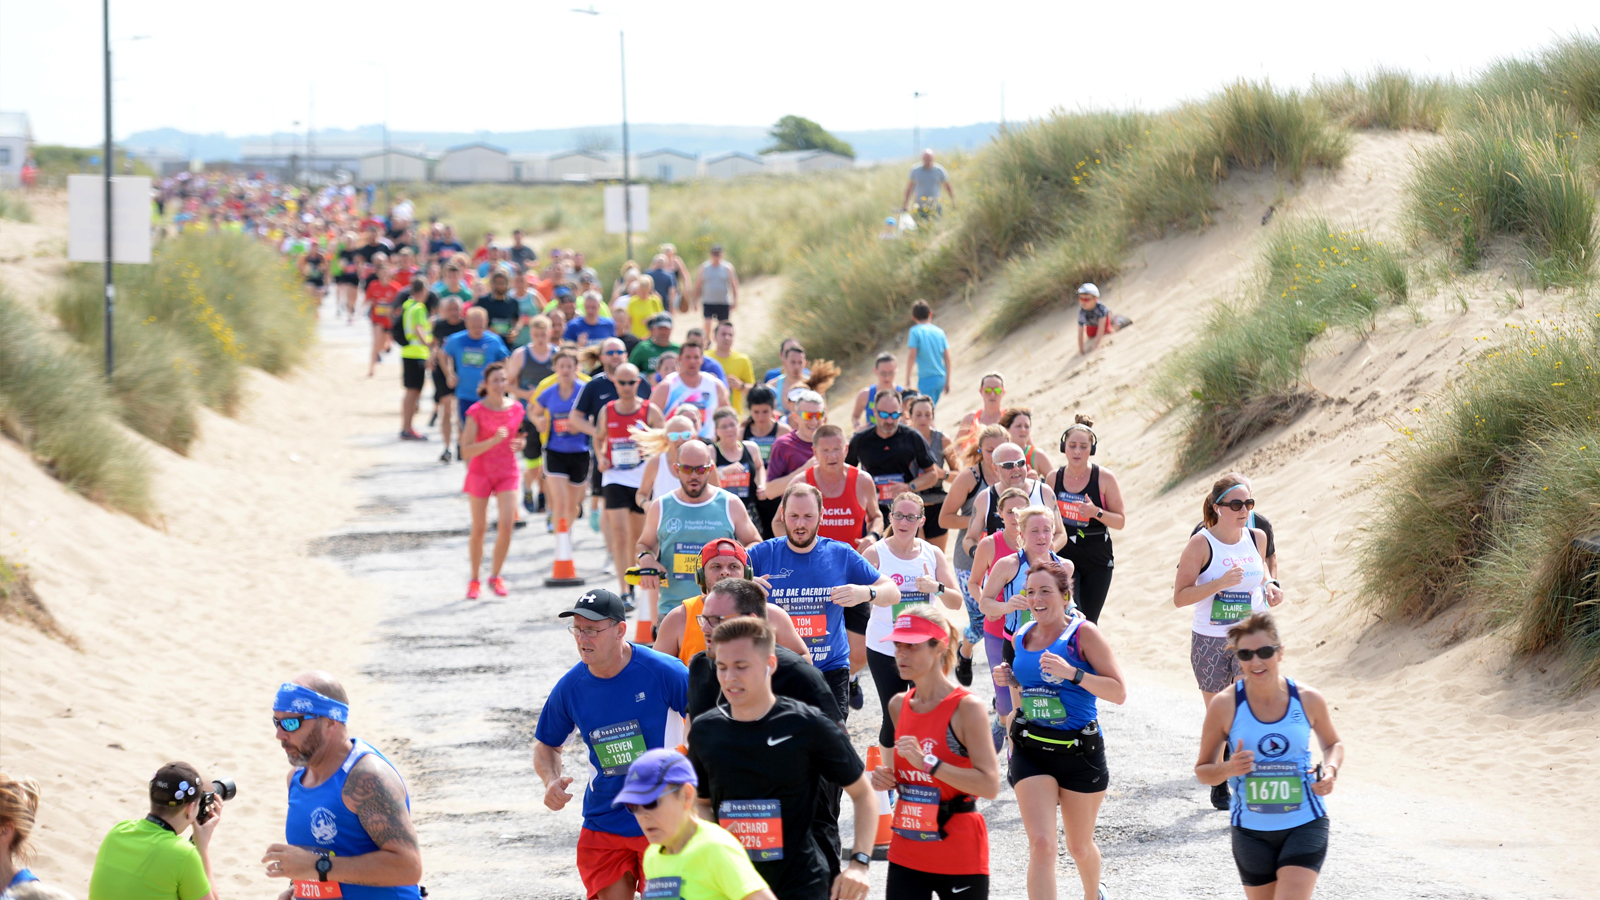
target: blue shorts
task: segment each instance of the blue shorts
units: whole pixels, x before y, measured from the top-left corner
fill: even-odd
[[[919,375],[917,388],[919,393],[930,397],[936,405],[944,391],[947,379],[943,373],[936,377],[932,377]]]

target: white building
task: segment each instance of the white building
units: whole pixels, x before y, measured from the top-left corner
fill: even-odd
[[[759,174],[767,170],[762,157],[735,151],[712,156],[706,159],[702,173],[704,177],[725,179],[754,174]]]
[[[0,187],[16,187],[20,182],[20,172],[29,155],[33,142],[29,117],[24,112],[0,112]]]
[[[632,172],[634,178],[641,181],[672,182],[690,180],[698,175],[699,165],[698,157],[679,151],[663,148],[639,154],[634,157]]]
[[[763,155],[767,171],[777,174],[803,174],[852,167],[855,162],[848,157],[830,151],[818,150],[804,150],[767,153]]]
[[[448,149],[436,164],[434,176],[435,180],[444,183],[502,183],[512,181],[512,168],[508,151],[479,141]]]
[[[391,149],[387,152],[387,173],[385,152],[380,151],[362,156],[359,161],[358,181],[364,183],[375,183],[384,181],[386,177],[393,182],[422,182],[428,179],[428,159],[420,154]]]
[[[543,180],[554,182],[568,182],[585,183],[609,178],[611,170],[615,167],[617,178],[621,175],[620,157],[614,165],[607,155],[591,151],[574,150],[553,154],[547,158]]]

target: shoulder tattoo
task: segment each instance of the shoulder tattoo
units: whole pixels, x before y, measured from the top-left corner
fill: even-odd
[[[378,762],[367,764],[364,759],[353,768],[344,785],[343,796],[347,806],[355,812],[371,840],[381,848],[395,842],[414,849],[417,844],[415,830],[407,808],[404,793],[397,778],[391,777]]]

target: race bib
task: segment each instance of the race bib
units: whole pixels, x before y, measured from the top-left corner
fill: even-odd
[[[753,437],[749,439],[756,444],[764,462],[770,460],[770,456],[773,444],[776,439],[776,434],[765,437]]]
[[[1300,765],[1292,762],[1256,763],[1252,772],[1245,777],[1244,796],[1247,808],[1250,812],[1269,814],[1281,814],[1297,811],[1304,802],[1304,780]]]
[[[683,879],[678,876],[668,876],[647,879],[642,894],[644,900],[680,900]]]
[[[647,750],[640,723],[636,719],[624,722],[599,728],[589,733],[587,741],[597,757],[602,774],[609,776],[624,775],[631,763]]]
[[[673,564],[671,580],[675,581],[694,580],[700,564],[700,556],[703,546],[687,542],[673,542]]]
[[[486,353],[481,349],[464,349],[462,352],[462,365],[465,367],[483,367],[485,364]]]
[[[898,492],[897,486],[905,481],[900,475],[878,475],[873,478],[874,482],[877,487],[879,501],[892,501]]]
[[[894,604],[892,608],[892,619],[897,622],[903,610],[911,605],[931,602],[928,595],[917,592],[901,593],[902,600]]]
[[[1049,687],[1033,687],[1022,689],[1022,711],[1025,718],[1030,721],[1051,727],[1064,727],[1068,717],[1063,703],[1057,690]]]
[[[783,859],[783,830],[780,800],[725,800],[719,806],[718,825],[737,838],[746,849],[751,861],[765,862]]]
[[[613,440],[610,448],[613,467],[620,468],[635,468],[641,463],[641,453],[636,443],[631,440]]]
[[[551,432],[555,435],[564,435],[568,433],[570,425],[569,419],[563,416],[559,416],[552,413],[552,423]]]
[[[892,818],[892,829],[895,834],[913,841],[940,841],[938,819],[940,799],[940,789],[932,785],[900,783],[897,788],[897,801]]]
[[[1064,523],[1067,527],[1084,527],[1090,522],[1086,519],[1079,518],[1077,504],[1088,500],[1085,494],[1066,491],[1058,491],[1056,495],[1058,500],[1058,507]]]
[[[293,884],[293,896],[299,900],[322,900],[322,898],[342,898],[341,885],[337,882],[330,882],[295,880]]]
[[[828,607],[831,603],[826,594],[809,594],[802,596],[784,598],[779,605],[790,615],[800,636],[811,650],[814,661],[819,661],[826,657],[829,648],[828,633]]]
[[[1217,625],[1230,624],[1243,620],[1250,615],[1252,605],[1250,592],[1223,590],[1213,596],[1210,624]]]
[[[725,474],[721,475],[722,487],[740,498],[747,498],[749,494],[750,475],[749,471],[742,469],[736,474]]]

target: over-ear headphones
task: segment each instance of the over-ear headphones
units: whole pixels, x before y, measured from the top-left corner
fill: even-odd
[[[697,567],[695,574],[696,583],[704,594],[711,587],[706,583],[705,568],[704,563]],[[748,580],[753,579],[755,575],[746,555],[743,567],[743,577]],[[731,543],[743,550],[742,546],[732,539],[728,538],[717,538],[707,545],[723,542]],[[704,548],[702,548],[702,560],[704,557]]]
[[[1092,456],[1096,454],[1098,440],[1097,436],[1092,427],[1081,422],[1072,425],[1062,432],[1059,442],[1059,452],[1066,453],[1066,441],[1069,434],[1075,430],[1084,430],[1090,435],[1091,441],[1091,446],[1090,455]]]

